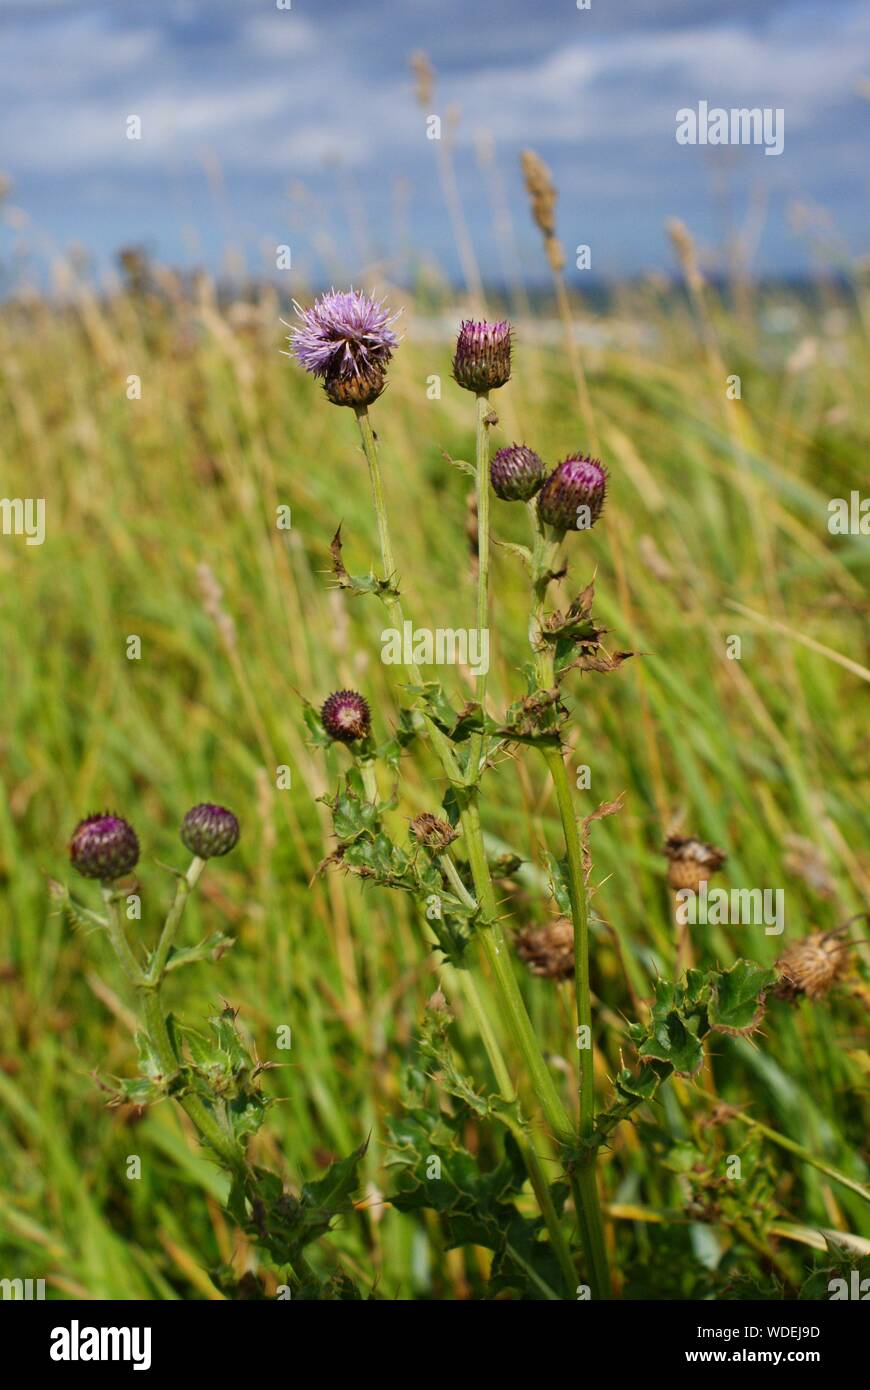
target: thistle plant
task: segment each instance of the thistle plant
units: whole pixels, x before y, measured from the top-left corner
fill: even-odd
[[[155,945],[147,950],[128,933],[123,908],[139,890],[130,878],[139,861],[139,838],[129,822],[115,814],[92,815],[78,824],[70,842],[70,864],[83,878],[99,882],[103,911],[95,911],[58,881],[49,885],[57,906],[75,929],[104,932],[139,1007],[139,1075],[100,1083],[114,1105],[126,1103],[141,1107],[171,1098],[186,1113],[206,1151],[228,1176],[227,1211],[290,1283],[295,1297],[340,1298],[356,1296],[352,1283],[340,1273],[325,1283],[315,1276],[304,1250],[326,1232],[335,1217],[350,1210],[363,1148],[333,1164],[322,1179],[302,1186],[299,1196],[288,1193],[278,1175],[254,1163],[249,1148],[273,1101],[261,1090],[260,1077],[277,1063],[259,1060],[237,1025],[235,1009],[227,1005],[209,1021],[209,1034],[180,1021],[166,1006],[163,989],[168,978],[187,966],[216,961],[235,943],[219,929],[191,946],[179,944],[186,908],[209,861],[229,854],[239,841],[240,829],[236,816],[224,806],[202,802],[184,815],[178,837],[193,857],[186,870],[167,869],[175,880],[175,893]],[[237,1287],[233,1271],[227,1269],[213,1272],[217,1281],[231,1292]]]
[[[306,702],[305,719],[315,744],[343,746],[348,766],[334,795],[328,797],[337,845],[322,863],[406,895],[417,904],[425,938],[443,957],[442,982],[448,999],[459,999],[478,1031],[492,1074],[479,1085],[460,1072],[450,1041],[450,1016],[440,995],[430,1002],[406,1085],[406,1112],[394,1127],[392,1165],[397,1177],[391,1202],[401,1210],[435,1209],[453,1243],[487,1244],[494,1252],[492,1287],[520,1288],[532,1297],[574,1297],[578,1279],[585,1279],[594,1299],[612,1295],[596,1161],[616,1126],[673,1074],[691,1075],[704,1062],[702,1039],[710,1032],[750,1033],[757,1027],[773,974],[742,961],[725,972],[691,972],[684,983],[661,985],[649,1024],[640,1020],[627,1031],[640,1064],[617,1075],[609,1104],[596,1114],[593,1056],[594,1026],[590,980],[589,823],[619,809],[605,804],[579,827],[565,761],[564,735],[570,721],[567,686],[572,671],[614,672],[631,653],[607,651],[592,613],[594,589],[591,583],[562,609],[548,607],[552,585],[568,568],[560,553],[568,537],[600,522],[609,476],[601,462],[577,451],[549,470],[531,446],[513,443],[490,458],[490,434],[498,422],[490,396],[509,381],[513,367],[510,323],[462,322],[452,364],[455,383],[474,396],[475,476],[477,510],[477,626],[484,631],[490,623],[491,496],[528,508],[531,546],[513,546],[530,574],[529,658],[524,687],[505,711],[490,708],[485,673],[476,677],[475,699],[458,704],[411,660],[406,671],[405,704],[393,734],[377,726],[362,695],[345,690],[329,697],[320,710]],[[540,1046],[520,989],[494,875],[512,875],[520,859],[493,865],[484,839],[481,814],[485,777],[497,754],[537,752],[553,785],[564,838],[564,855],[549,860],[552,896],[561,915],[548,927],[520,926],[516,953],[539,977],[574,980],[578,1057],[576,1122]],[[352,576],[345,568],[338,531],[331,546],[336,583],[352,594],[376,595],[398,627],[404,622],[378,450],[368,410],[382,391],[395,340],[385,306],[354,291],[339,296],[333,291],[299,313],[302,325],[291,335],[291,355],[325,384],[330,402],[354,407],[370,480],[380,545],[380,575]],[[384,817],[397,800],[380,801],[373,769],[379,764],[397,781],[402,758],[426,739],[440,762],[444,782],[439,801],[412,821],[405,843],[395,840]],[[502,1158],[493,1170],[465,1184],[456,1175],[472,1157],[457,1160],[465,1117],[506,1132]],[[347,400],[335,383],[360,380],[376,373],[378,393]],[[514,1199],[529,1180],[540,1215],[521,1218]],[[425,1077],[434,1075],[451,1104],[433,1115]],[[442,1154],[451,1182],[424,1178],[426,1161]],[[553,1182],[541,1158],[542,1126],[561,1173]]]

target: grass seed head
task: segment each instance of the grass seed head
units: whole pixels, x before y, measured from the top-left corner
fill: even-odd
[[[180,827],[180,836],[185,847],[193,854],[202,859],[222,856],[230,852],[238,842],[240,830],[238,821],[234,814],[226,808],[211,803],[201,803],[187,812]]]
[[[122,818],[107,812],[83,819],[74,830],[70,845],[70,859],[73,866],[79,873],[88,878],[110,881],[125,876],[133,870],[139,859],[139,844],[137,835],[131,825]]]

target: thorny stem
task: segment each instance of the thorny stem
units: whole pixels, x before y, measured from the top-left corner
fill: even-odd
[[[576,1272],[550,1192],[549,1184],[540,1158],[526,1132],[513,1083],[486,1005],[470,972],[457,970],[448,963],[441,969],[444,975],[463,995],[476,1022],[502,1099],[516,1113],[503,1116],[519,1147],[569,1293],[573,1293],[576,1277]],[[457,897],[470,909],[476,908],[476,902],[463,883],[449,852],[439,856],[439,863]]]
[[[501,1012],[507,1029],[524,1062],[528,1078],[552,1134],[560,1145],[573,1145],[574,1138],[570,1121],[536,1037],[515,976],[503,930],[498,919],[498,907],[484,847],[478,804],[478,786],[463,787],[460,818],[477,898],[484,917],[478,936],[497,988]],[[594,1172],[589,1176],[579,1169],[568,1173],[577,1217],[591,1269],[592,1292],[595,1298],[609,1298],[609,1287]],[[388,580],[395,574],[376,443],[366,408],[355,411],[369,468],[381,542],[382,563]],[[428,717],[426,723],[447,776],[456,784],[463,780],[448,740]],[[398,598],[390,597],[387,604],[401,618],[401,606]],[[417,684],[422,684],[419,668],[412,664],[411,674]]]
[[[160,986],[165,962],[188,895],[206,862],[195,857],[186,877],[180,881],[176,896],[167,918],[155,956],[147,973],[142,970],[134,956],[121,925],[115,893],[111,883],[102,883],[102,893],[107,909],[109,937],[123,969],[136,988],[147,1033],[167,1087],[178,1073],[179,1063],[169,1032],[160,997]],[[205,1141],[237,1177],[244,1177],[248,1171],[244,1156],[237,1144],[221,1127],[212,1113],[200,1098],[192,1095],[179,1095],[177,1099]]]
[[[582,853],[570,787],[561,747],[546,745],[541,750],[554,785],[566,849],[569,895],[574,932],[574,974],[578,1029],[580,1137],[588,1140],[594,1134],[594,1067],[589,959],[589,928],[587,895]],[[535,530],[533,557],[534,606],[530,625],[530,636],[535,653],[537,681],[541,689],[550,689],[555,679],[552,648],[541,640],[540,633],[547,590],[563,534],[557,531],[550,533],[538,514],[536,504],[531,502],[530,513]],[[607,1296],[609,1276],[593,1150],[589,1159],[578,1167],[577,1176],[580,1203],[578,1209],[586,1247],[599,1289],[597,1296]]]
[[[489,463],[489,392],[481,392],[476,395],[476,463],[477,551],[478,568],[477,581],[477,608],[476,619],[479,643],[483,642],[483,634],[488,628],[490,548],[490,517],[491,505]],[[485,757],[486,742],[485,733],[471,737],[468,765],[468,780],[476,783],[482,774]],[[477,678],[476,693],[481,710],[481,716],[485,718],[486,684],[486,673],[482,672]]]

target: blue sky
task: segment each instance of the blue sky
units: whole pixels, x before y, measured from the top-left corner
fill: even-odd
[[[4,77],[0,94],[0,168],[13,178],[12,203],[28,215],[0,234],[0,253],[7,260],[16,242],[41,255],[78,244],[104,263],[121,244],[142,243],[173,264],[219,266],[228,245],[240,250],[251,274],[274,268],[274,246],[291,245],[294,274],[315,282],[361,273],[376,258],[406,272],[408,247],[452,276],[457,270],[453,239],[407,60],[415,49],[425,49],[438,72],[433,112],[457,106],[456,172],[477,256],[491,279],[503,273],[477,148],[484,132],[493,143],[515,223],[520,265],[531,279],[541,272],[540,247],[529,220],[518,170],[518,151],[530,144],[549,161],[560,189],[559,228],[567,245],[590,244],[594,273],[608,277],[671,265],[663,220],[680,215],[710,246],[718,243],[727,216],[738,226],[751,207],[764,214],[755,266],[763,271],[800,271],[810,265],[807,242],[790,225],[794,202],[818,204],[853,254],[866,253],[867,7],[852,0],[729,0],[591,0],[591,10],[578,11],[575,0],[293,0],[289,11],[267,0],[0,0]],[[674,113],[703,99],[714,105],[783,107],[786,148],[776,159],[751,146],[717,152],[676,144]],[[124,124],[131,113],[143,119],[142,140],[128,141]]]

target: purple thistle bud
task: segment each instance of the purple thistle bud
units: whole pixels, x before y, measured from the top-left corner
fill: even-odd
[[[371,726],[371,717],[368,704],[362,695],[350,690],[343,690],[334,693],[327,698],[321,709],[321,720],[328,735],[334,740],[341,742],[350,742],[368,737]]]
[[[468,321],[461,322],[453,364],[453,377],[461,387],[479,394],[502,386],[509,380],[511,372],[511,344],[512,326],[507,320],[494,323]]]
[[[524,445],[514,444],[498,451],[492,459],[490,469],[491,482],[496,495],[505,500],[528,501],[542,486],[546,473],[545,465],[536,452]]]
[[[77,825],[70,842],[70,859],[74,868],[85,877],[109,881],[124,876],[132,871],[139,859],[139,843],[136,833],[127,821],[110,813],[87,817]]]
[[[294,301],[294,308],[302,324],[289,334],[291,353],[304,369],[322,380],[329,399],[336,404],[363,407],[378,398],[384,388],[386,368],[399,339],[390,326],[399,316],[390,314],[384,303],[355,290],[333,291],[318,297],[310,308],[305,309]]]
[[[198,858],[207,859],[227,854],[234,848],[239,839],[240,829],[236,816],[229,810],[216,804],[202,803],[189,810],[184,817],[180,829],[180,838],[187,849]]]
[[[608,474],[606,468],[597,460],[581,455],[568,457],[558,465],[546,480],[538,496],[538,510],[541,520],[562,531],[589,529],[600,516],[605,500]]]

